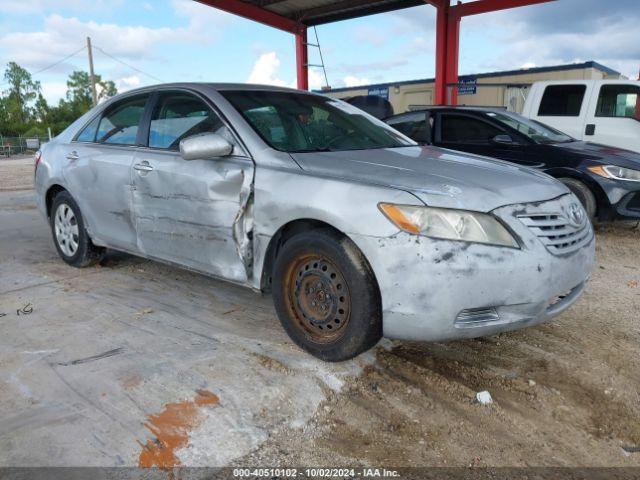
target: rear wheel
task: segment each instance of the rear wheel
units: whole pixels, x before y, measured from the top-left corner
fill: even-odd
[[[597,211],[597,203],[594,195],[587,185],[580,181],[572,178],[560,178],[559,180],[569,188],[576,196],[580,201],[585,209],[591,221],[594,222]]]
[[[299,234],[288,240],[282,247],[275,262],[273,278],[273,293],[276,310],[284,328],[295,343],[313,355],[325,361],[340,361],[352,358],[374,346],[382,336],[381,303],[377,284],[371,269],[361,253],[349,239],[331,230],[323,229]]]
[[[80,209],[70,194],[65,191],[61,191],[55,197],[52,203],[50,214],[50,222],[54,243],[61,258],[68,264],[79,268],[89,266],[99,261],[104,253],[104,248],[94,246],[86,231]]]

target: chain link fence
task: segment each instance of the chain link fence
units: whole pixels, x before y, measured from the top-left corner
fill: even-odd
[[[13,156],[22,155],[32,153],[38,150],[42,144],[48,142],[49,138],[45,136],[23,136],[13,137],[0,135],[0,158],[9,158]]]

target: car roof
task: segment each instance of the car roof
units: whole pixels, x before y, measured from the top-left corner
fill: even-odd
[[[196,89],[197,90],[204,88],[211,90],[224,91],[228,90],[243,91],[267,91],[295,93],[313,93],[280,86],[254,84],[238,83],[224,83],[202,82],[175,82],[173,83],[166,83],[151,85],[130,90],[124,93],[148,92],[161,89],[174,88]]]
[[[459,111],[475,113],[510,113],[505,109],[507,108],[499,107],[465,106],[426,106],[415,110],[411,110],[388,117],[386,120],[414,113],[428,112],[433,111]]]

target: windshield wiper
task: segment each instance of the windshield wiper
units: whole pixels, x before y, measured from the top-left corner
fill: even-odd
[[[308,149],[295,150],[290,153],[301,153],[320,152],[330,152],[334,151],[334,150],[327,147],[314,147],[316,148]]]

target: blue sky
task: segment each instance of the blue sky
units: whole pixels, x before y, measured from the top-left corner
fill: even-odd
[[[15,61],[34,73],[82,48],[88,34],[99,49],[95,50],[96,73],[115,81],[120,91],[161,81],[245,81],[294,85],[295,65],[293,36],[213,9],[190,0],[0,0],[0,65]],[[640,16],[637,0],[561,0],[548,4],[463,19],[460,70],[462,74],[591,60],[596,60],[635,78],[640,67],[640,31],[637,27]],[[435,9],[427,5],[397,12],[372,16],[318,27],[330,83],[333,87],[430,77],[434,74]],[[41,82],[46,99],[55,102],[64,94],[66,77],[74,69],[87,69],[86,50],[35,76]],[[311,73],[312,87],[318,88],[323,81],[319,71]],[[317,63],[316,52],[311,48],[311,63]],[[125,63],[116,62],[102,51]]]

